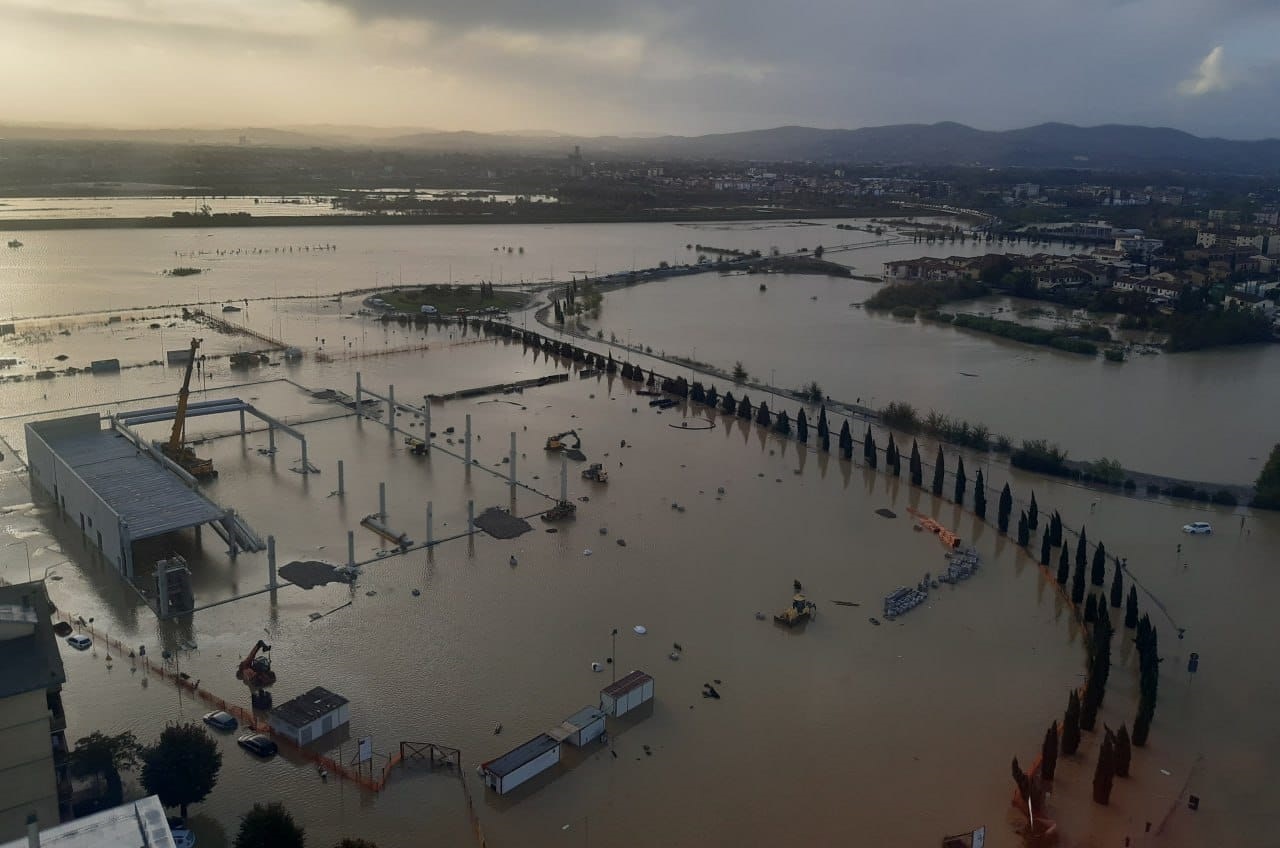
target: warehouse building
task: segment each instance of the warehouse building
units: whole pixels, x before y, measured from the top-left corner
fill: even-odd
[[[588,706],[583,708],[546,733],[561,742],[566,742],[577,747],[582,747],[597,739],[605,733],[606,714],[595,707]]]
[[[486,786],[500,794],[506,794],[525,782],[559,763],[561,754],[561,742],[549,735],[544,733],[501,756],[480,765],[481,774]]]
[[[300,746],[309,744],[316,739],[348,724],[350,720],[349,700],[322,687],[315,687],[307,692],[273,709],[269,721],[271,728]]]

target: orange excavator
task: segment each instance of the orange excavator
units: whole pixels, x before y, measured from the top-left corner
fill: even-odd
[[[184,444],[185,438],[185,424],[192,374],[196,359],[196,352],[202,340],[193,337],[182,387],[179,393],[172,432],[168,441],[160,446],[163,454],[197,479],[206,479],[218,476],[211,460],[198,457],[193,449]]]
[[[271,695],[265,689],[276,682],[277,677],[271,666],[271,659],[268,655],[272,647],[259,639],[250,652],[240,663],[235,676],[250,687],[252,703],[255,707],[269,709],[271,704]],[[264,654],[259,657],[259,651]]]

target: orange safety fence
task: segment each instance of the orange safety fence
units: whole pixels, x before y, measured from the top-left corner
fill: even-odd
[[[940,524],[935,520],[912,508],[908,508],[908,512],[916,518],[920,526],[932,533],[936,534],[948,549],[958,548],[961,543],[960,537]]]

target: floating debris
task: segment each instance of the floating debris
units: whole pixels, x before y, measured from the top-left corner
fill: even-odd
[[[411,593],[413,597],[418,597],[421,595],[421,591],[416,588],[411,591]]]
[[[880,626],[881,622],[876,619],[877,618],[871,617],[870,616],[869,621],[870,623],[876,626]]]
[[[625,547],[627,543],[624,538],[619,538],[616,540],[616,544],[621,547]]]
[[[591,556],[593,553],[592,549],[588,548],[586,548],[583,552],[584,557],[585,556]]]
[[[853,602],[838,600],[833,600],[832,603],[837,605],[849,607],[857,607],[861,605],[857,602]]]
[[[637,625],[633,627],[633,631],[638,635],[645,635],[647,632],[647,628],[643,625]]]
[[[875,513],[880,516],[889,519],[896,518],[897,514],[891,510],[886,508],[882,508],[875,510]]]

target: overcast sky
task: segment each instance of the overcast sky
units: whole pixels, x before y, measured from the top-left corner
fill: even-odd
[[[985,129],[1005,129],[1049,121],[1162,125],[1237,139],[1280,135],[1280,0],[659,0],[0,0],[0,120],[132,126],[270,126],[329,123],[481,130],[547,130],[573,133],[712,132],[794,124],[840,127],[952,120]]]

